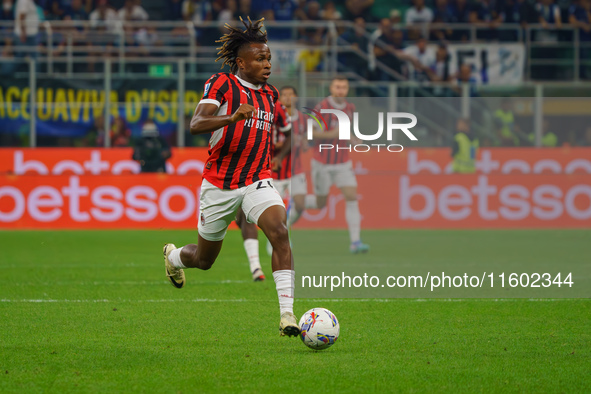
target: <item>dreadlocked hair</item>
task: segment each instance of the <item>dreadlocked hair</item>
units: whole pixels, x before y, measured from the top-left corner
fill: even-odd
[[[250,17],[247,17],[249,23],[245,22],[240,16],[240,20],[246,28],[244,31],[238,28],[232,26],[226,23],[225,27],[230,31],[215,42],[223,43],[221,47],[217,48],[219,50],[218,54],[219,56],[216,61],[223,59],[222,68],[227,64],[230,68],[232,73],[234,74],[238,71],[238,67],[236,63],[238,52],[243,45],[253,43],[267,43],[267,33],[262,31],[264,17],[254,22],[251,21]]]

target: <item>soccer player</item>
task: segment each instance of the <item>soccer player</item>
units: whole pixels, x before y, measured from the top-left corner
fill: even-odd
[[[177,248],[171,243],[165,245],[163,251],[167,278],[177,288],[181,288],[186,284],[184,268],[210,269],[219,255],[228,226],[235,217],[237,209],[241,207],[248,221],[258,224],[273,245],[272,266],[280,307],[280,336],[298,336],[299,328],[293,310],[294,281],[295,277],[292,265],[292,256],[286,223],[286,212],[282,199],[273,186],[270,168],[271,127],[279,94],[276,88],[267,83],[271,70],[271,53],[267,45],[267,34],[261,30],[263,18],[253,23],[249,17],[248,22],[243,21],[245,30],[226,25],[229,32],[222,37],[218,60],[223,59],[223,64],[230,67],[231,73],[221,72],[212,76],[205,84],[204,96],[196,108],[190,127],[191,134],[213,133],[209,143],[209,157],[204,169],[200,198],[200,223],[198,229],[198,243]]]
[[[319,144],[331,144],[335,147],[339,145],[338,134],[338,122],[336,116],[329,114],[322,114],[327,123],[327,130],[314,132],[314,141],[317,145],[314,150],[314,156],[311,163],[314,194],[306,197],[306,209],[321,209],[325,207],[331,185],[335,184],[341,191],[346,201],[345,215],[348,226],[350,239],[350,253],[364,253],[369,250],[369,246],[361,241],[360,232],[361,217],[357,197],[357,183],[349,153],[345,146],[341,145],[339,150],[334,149],[321,151],[317,148]],[[324,99],[316,106],[315,110],[326,109],[334,109],[344,111],[352,120],[355,106],[346,100],[349,89],[349,84],[346,78],[337,76],[330,82],[330,96]]]
[[[302,169],[301,160],[302,149],[307,149],[308,144],[303,137],[307,119],[295,107],[294,99],[297,98],[297,90],[291,86],[281,88],[279,100],[284,107],[276,107],[285,111],[290,120],[290,128],[281,127],[281,122],[276,122],[274,137],[273,170],[274,184],[282,197],[291,201],[287,218],[288,229],[298,220],[305,208],[305,199],[307,192],[307,183],[305,174]],[[257,275],[262,274],[262,270],[258,271],[252,269],[259,260],[258,249],[258,240],[256,240],[256,251],[253,247],[247,251],[254,281],[262,280]],[[267,242],[267,254],[272,255],[273,248],[270,242]],[[254,230],[246,229],[252,236],[256,236],[256,226]],[[254,245],[253,240],[245,238],[245,250],[247,242]],[[244,237],[245,228],[241,225]],[[293,148],[293,163],[291,152]],[[283,115],[276,117],[280,119]],[[284,112],[280,110],[278,114]]]
[[[286,185],[275,182],[277,172],[282,171],[281,165],[286,157],[290,157],[291,143],[289,132],[291,127],[288,117],[283,106],[279,101],[275,107],[276,111],[272,129],[272,158],[271,163],[274,186],[283,199],[286,194]],[[244,243],[243,244],[249,263],[250,271],[255,282],[265,280],[265,276],[260,263],[258,234],[258,230],[256,225],[247,221],[244,212],[239,207],[236,217],[236,223],[240,228]],[[272,248],[269,254],[272,255]],[[281,136],[281,142],[278,141]]]
[[[285,182],[289,190],[291,201],[288,213],[287,224],[288,228],[295,224],[305,209],[305,200],[307,192],[307,183],[306,176],[302,168],[301,157],[303,151],[307,149],[308,145],[304,135],[306,128],[306,118],[295,106],[295,99],[297,99],[297,90],[291,86],[285,86],[280,91],[280,101],[284,105],[291,122],[291,145],[292,155],[288,155],[284,158],[277,176],[278,182]]]

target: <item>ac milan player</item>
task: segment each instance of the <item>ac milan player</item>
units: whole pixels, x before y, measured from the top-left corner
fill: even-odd
[[[306,209],[321,209],[325,207],[331,185],[335,184],[341,191],[346,201],[345,215],[348,226],[350,238],[350,253],[364,253],[369,250],[369,246],[361,241],[360,234],[360,227],[361,217],[357,197],[357,182],[353,169],[352,162],[349,157],[349,151],[345,149],[336,149],[320,151],[317,145],[314,150],[314,156],[311,163],[314,194],[306,197]],[[315,110],[326,109],[335,109],[343,111],[352,119],[355,111],[355,106],[346,100],[349,89],[349,84],[347,79],[343,77],[334,77],[329,88],[331,95],[324,99],[316,106]],[[316,144],[325,143],[336,146],[343,143],[338,140],[338,122],[336,116],[329,114],[322,115],[327,123],[327,130],[313,132]]]
[[[284,86],[280,92],[280,101],[285,107],[291,123],[291,135],[292,143],[291,145],[292,155],[286,156],[281,166],[281,170],[278,174],[278,180],[284,180],[290,188],[291,203],[288,213],[287,225],[289,229],[299,218],[305,209],[305,199],[307,192],[307,183],[306,176],[302,168],[301,158],[303,151],[308,149],[308,144],[304,137],[307,118],[295,107],[295,100],[298,96],[295,88],[291,86]],[[282,188],[278,187],[279,191]]]
[[[249,18],[243,30],[226,25],[229,31],[221,39],[222,46],[217,60],[223,59],[223,64],[230,67],[231,73],[219,73],[212,76],[206,83],[203,97],[195,111],[190,128],[191,134],[212,133],[209,145],[209,157],[204,168],[200,199],[201,208],[198,232],[198,244],[189,244],[177,249],[173,244],[166,244],[163,250],[167,277],[175,287],[182,288],[185,284],[184,268],[198,268],[204,270],[211,268],[220,252],[227,228],[235,217],[237,209],[241,207],[249,221],[258,225],[273,245],[272,268],[280,305],[280,335],[298,336],[299,328],[293,310],[294,274],[286,220],[286,212],[282,199],[273,186],[270,167],[271,131],[278,94],[277,89],[267,83],[271,70],[271,53],[267,45],[267,34],[261,30],[263,18],[253,23]]]
[[[303,146],[308,144],[302,138],[306,120],[292,105],[292,100],[297,97],[296,88],[287,85],[280,90],[279,102],[284,105],[276,106],[277,112],[273,129],[273,145],[274,145],[272,162],[274,185],[284,200],[292,198],[287,219],[288,229],[296,222],[304,210],[305,197],[307,192],[307,186],[306,177],[302,170],[300,154]],[[258,231],[256,226],[247,222],[243,212],[239,210],[236,219],[242,233],[245,251],[248,257],[250,270],[254,281],[264,281],[265,277],[260,264],[259,252]],[[295,140],[293,155],[294,159],[293,168],[294,175],[292,179],[292,140]],[[273,248],[268,240],[267,251],[271,256]],[[290,120],[294,122],[295,129],[293,129]]]
[[[295,106],[295,99],[297,99],[297,90],[291,86],[286,86],[280,89],[280,97],[279,101],[283,104],[291,122],[290,136],[284,137],[286,142],[288,137],[290,137],[291,144],[290,145],[291,155],[284,156],[279,171],[273,173],[274,183],[277,189],[283,196],[286,192],[290,197],[290,204],[288,210],[287,225],[289,229],[299,219],[305,208],[305,200],[307,192],[307,183],[306,176],[302,169],[301,159],[302,151],[308,149],[308,143],[304,138],[304,134],[306,126],[306,118]],[[272,246],[269,242],[267,245],[267,252],[272,256]]]
[[[271,163],[274,186],[282,198],[286,198],[286,186],[279,181],[276,181],[278,172],[285,171],[282,166],[285,158],[290,158],[291,145],[290,130],[291,126],[285,110],[279,99],[275,107],[276,111],[272,129],[272,158]],[[245,251],[249,262],[249,266],[252,277],[255,282],[262,281],[266,279],[260,263],[258,233],[258,229],[256,225],[248,222],[243,211],[239,207],[236,217],[236,223],[240,227]],[[272,249],[270,254],[272,256]]]

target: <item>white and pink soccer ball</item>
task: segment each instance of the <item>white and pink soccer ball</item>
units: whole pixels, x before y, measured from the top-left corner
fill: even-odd
[[[324,308],[313,308],[305,313],[300,319],[299,324],[301,332],[300,337],[304,344],[310,348],[316,350],[321,350],[326,349],[333,345],[339,337],[340,329],[339,323],[335,315],[330,311]]]

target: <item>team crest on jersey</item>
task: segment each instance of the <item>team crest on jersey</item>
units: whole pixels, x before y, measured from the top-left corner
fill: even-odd
[[[209,168],[210,170],[212,166],[212,162],[208,162],[205,167],[205,168],[209,170]]]
[[[200,215],[200,222],[203,227],[205,224],[205,217],[203,212],[201,212]]]
[[[207,95],[208,92],[210,88],[211,84],[212,83],[207,83],[205,86],[204,90],[204,94],[203,94],[204,96]]]

